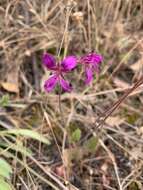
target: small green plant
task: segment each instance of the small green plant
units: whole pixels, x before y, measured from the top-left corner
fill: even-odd
[[[12,189],[9,183],[7,182],[10,178],[11,172],[12,174],[12,169],[10,165],[2,158],[0,158],[0,190],[11,190]]]
[[[84,145],[85,149],[86,149],[91,152],[95,151],[97,147],[98,142],[98,138],[96,137],[92,137],[86,141]]]
[[[74,142],[78,142],[80,140],[81,136],[81,131],[78,127],[77,129],[75,129],[71,135],[71,141]]]
[[[26,156],[31,156],[31,151],[23,145],[22,141],[19,141],[17,137],[31,138],[35,140],[39,141],[48,145],[50,144],[50,141],[42,135],[35,131],[27,129],[9,129],[11,130],[6,130],[0,131],[0,140],[1,138],[0,145],[0,150],[2,157],[15,157],[14,154],[14,152],[19,152],[21,155]],[[12,166],[11,166],[7,163],[5,159],[1,158],[0,159],[0,190],[11,190],[14,188],[10,185],[9,180],[10,182],[10,176],[12,173]],[[12,149],[12,153],[11,151]]]
[[[5,107],[8,106],[9,102],[9,95],[3,95],[1,99],[0,100],[0,105],[1,107]]]

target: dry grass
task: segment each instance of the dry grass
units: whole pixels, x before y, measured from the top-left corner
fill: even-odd
[[[18,136],[15,143],[9,139],[1,139],[10,143],[8,148],[1,152],[1,156],[7,156],[7,160],[12,164],[13,172],[10,181],[14,189],[19,190],[69,189],[73,190],[78,189],[89,190],[93,189],[102,190],[143,190],[143,152],[142,148],[143,138],[143,110],[142,105],[143,101],[142,90],[142,85],[128,94],[127,98],[114,110],[114,105],[121,97],[135,82],[139,80],[143,73],[143,0],[137,0],[64,0],[1,0],[0,5],[0,92],[1,99],[0,116],[0,125],[1,129],[20,128],[29,128],[45,135],[45,137],[50,138],[51,145],[47,146],[37,142],[24,139]],[[56,93],[45,94],[43,91],[43,81],[50,74],[41,67],[41,56],[43,52],[48,51],[61,58],[69,54],[75,54],[80,55],[91,50],[95,50],[104,56],[104,62],[102,65],[101,74],[97,77],[92,85],[87,87],[83,84],[82,73],[75,72],[71,78],[74,82],[73,91],[71,94],[62,94],[61,99],[61,103],[62,115],[59,107],[59,99]],[[6,153],[14,144],[19,145],[19,143],[32,150],[33,154],[28,156],[17,151],[11,151],[9,156]],[[72,140],[75,129],[80,130],[81,136],[79,140]],[[96,130],[97,122],[100,122],[100,127],[98,131]],[[106,116],[106,110],[110,110],[107,118]],[[5,105],[2,100],[7,97]],[[104,122],[101,121],[106,117]]]

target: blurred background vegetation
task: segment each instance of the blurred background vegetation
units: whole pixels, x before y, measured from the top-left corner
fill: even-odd
[[[112,108],[112,106],[135,82],[139,80],[143,73],[143,0],[1,0],[0,3],[0,190],[51,190],[49,189],[80,190],[143,190],[143,184],[143,101],[142,84],[130,94],[126,100],[111,114],[108,117],[99,130],[99,136],[96,129],[97,122],[104,117],[105,110]],[[44,52],[48,52],[60,58],[71,54],[79,56],[91,51],[95,51],[103,55],[104,61],[102,64],[100,75],[96,76],[91,86],[84,86],[83,72],[80,67],[69,76],[73,84],[73,93],[63,93],[60,100],[61,109],[59,105],[58,89],[47,95],[43,89],[43,83],[50,73],[42,68],[41,57]]]

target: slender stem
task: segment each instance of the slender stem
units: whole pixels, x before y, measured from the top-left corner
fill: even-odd
[[[58,96],[59,106],[59,110],[60,112],[62,125],[64,130],[63,139],[62,152],[64,153],[65,144],[67,135],[65,127],[65,122],[63,113],[62,106],[61,96],[62,90],[61,85],[60,87]],[[65,39],[67,39],[67,34],[68,30],[69,20],[71,13],[73,7],[69,8],[68,7],[66,14],[66,20],[64,33],[62,39],[58,52],[58,58],[60,55],[60,53]],[[67,171],[67,167],[63,159],[63,164],[65,168],[65,175],[64,177],[66,181],[69,179],[69,176]],[[64,57],[66,56],[67,50],[67,45],[64,50]],[[60,67],[60,62],[58,62],[58,66]]]
[[[64,123],[64,117],[62,107],[61,95],[62,89],[60,85],[60,87],[58,96],[59,110],[61,116],[62,124],[63,128],[64,126],[65,121]]]

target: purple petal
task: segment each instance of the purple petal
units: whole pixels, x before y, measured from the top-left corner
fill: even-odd
[[[91,68],[86,68],[86,72],[85,70],[86,74],[86,78],[85,83],[88,84],[93,80],[93,73]]]
[[[60,79],[60,83],[63,89],[66,91],[70,92],[72,90],[72,86],[71,88],[70,83],[62,78]]]
[[[74,56],[70,56],[66,57],[61,63],[61,67],[62,65],[63,71],[67,72],[65,71],[69,71],[75,68],[77,64],[77,58]]]
[[[103,60],[103,57],[100,55],[96,53],[90,53],[86,55],[82,57],[81,57],[80,61],[82,62],[80,63],[84,63],[91,64],[96,63],[100,64]]]
[[[54,75],[50,76],[50,78],[46,81],[45,82],[44,87],[47,92],[48,92],[52,91],[56,84],[57,84],[58,80],[58,76],[57,75]]]
[[[92,67],[95,71],[98,75],[99,74],[100,68],[100,67],[99,63],[94,63],[93,62]]]
[[[44,65],[45,66],[49,69],[51,69],[56,66],[56,62],[55,58],[51,55],[47,53],[45,53],[42,57],[42,61]]]
[[[95,53],[91,53],[90,57],[91,55],[91,62],[92,62],[95,63],[93,62],[100,63],[103,61],[103,57],[100,55]]]

